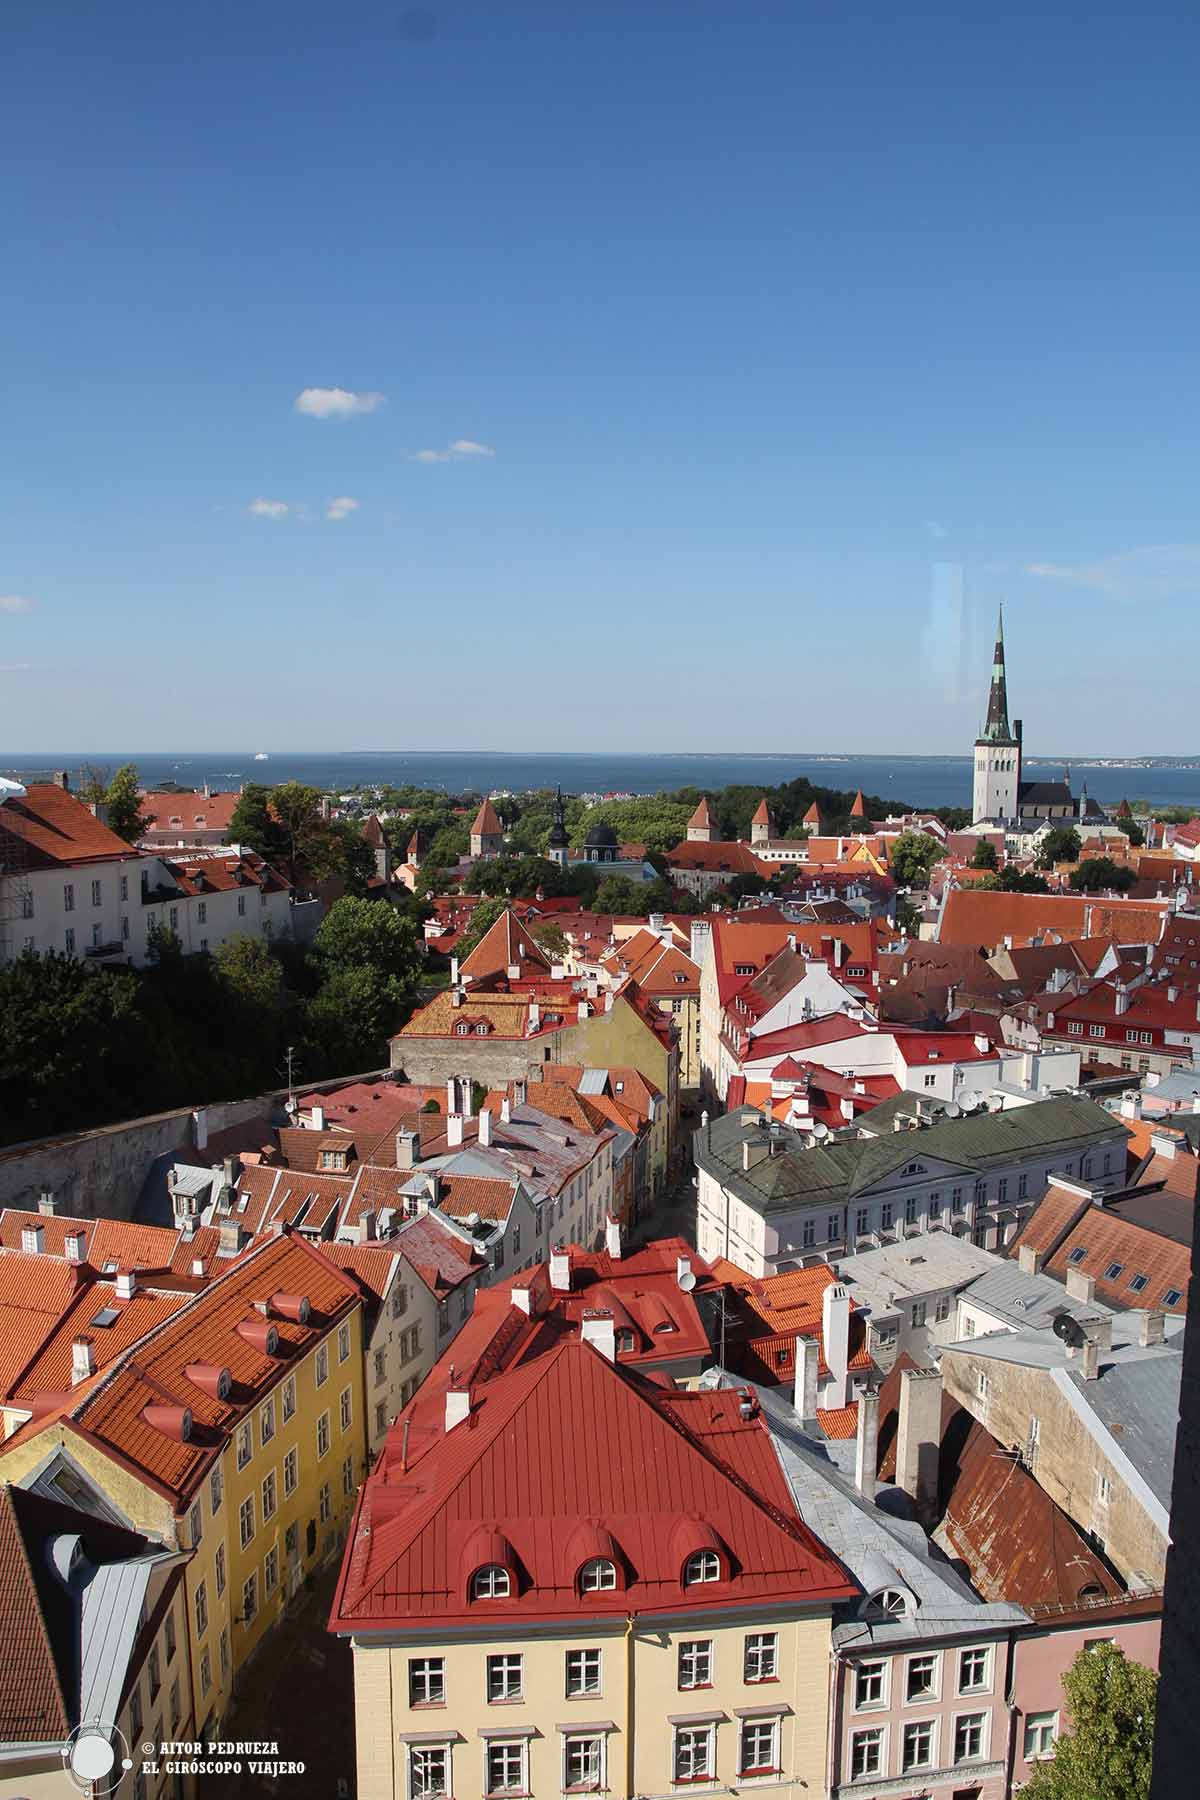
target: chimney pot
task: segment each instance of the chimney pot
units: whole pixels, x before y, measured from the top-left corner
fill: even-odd
[[[449,1148],[462,1147],[464,1134],[464,1120],[462,1114],[456,1112],[448,1115],[446,1123],[447,1144]]]
[[[557,1291],[565,1292],[571,1290],[571,1260],[569,1250],[564,1246],[552,1247],[550,1258],[550,1286]]]
[[[131,1300],[135,1292],[135,1278],[133,1272],[129,1270],[120,1270],[116,1277],[116,1294],[119,1299],[126,1300]]]
[[[1042,1253],[1030,1244],[1024,1244],[1019,1247],[1018,1254],[1019,1267],[1024,1274],[1033,1276],[1039,1273],[1042,1260]]]

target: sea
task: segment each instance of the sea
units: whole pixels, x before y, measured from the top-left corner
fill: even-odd
[[[966,806],[971,802],[972,762],[967,756],[872,756],[849,753],[686,753],[664,754],[538,752],[534,753],[420,751],[147,753],[133,750],[30,756],[0,754],[0,775],[21,781],[45,780],[53,770],[67,770],[74,786],[81,771],[89,766],[105,773],[127,763],[136,764],[143,786],[153,789],[166,780],[187,787],[232,790],[251,780],[270,784],[294,779],[337,793],[383,785],[412,785],[453,794],[515,792],[561,785],[565,793],[648,795],[689,786],[714,790],[728,785],[773,786],[803,777],[816,784],[906,802],[915,807]],[[1103,804],[1142,800],[1157,806],[1200,805],[1200,768],[1123,766],[1087,760],[1070,765],[1075,792],[1086,781],[1089,793]],[[1026,757],[1025,769],[1044,780],[1061,777],[1064,761]]]

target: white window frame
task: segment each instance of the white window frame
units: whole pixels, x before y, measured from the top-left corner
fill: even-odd
[[[893,1659],[889,1657],[873,1657],[851,1665],[854,1681],[852,1710],[856,1714],[868,1714],[887,1709],[890,1703],[890,1681]],[[880,1697],[876,1700],[859,1701],[859,1673],[880,1670]]]
[[[756,1685],[778,1679],[779,1657],[779,1634],[775,1631],[746,1634],[743,1647],[743,1682],[748,1685]],[[756,1658],[758,1667],[752,1673]],[[769,1660],[769,1668],[763,1666]]]
[[[603,1654],[601,1648],[588,1646],[569,1649],[565,1652],[564,1673],[565,1694],[567,1698],[597,1697],[603,1690]],[[588,1685],[587,1674],[589,1662],[581,1660],[579,1667],[580,1684],[573,1687],[571,1677],[571,1658],[594,1659],[595,1675],[595,1685]]]
[[[488,1705],[509,1703],[524,1699],[524,1659],[522,1654],[514,1652],[501,1652],[485,1654],[485,1700]],[[493,1692],[493,1675],[500,1677],[495,1685],[503,1691]],[[516,1683],[515,1687],[510,1687],[514,1663]]]
[[[331,1442],[330,1414],[327,1408],[318,1418],[316,1428],[316,1443],[318,1460],[322,1459],[328,1454]]]
[[[283,1424],[287,1422],[294,1416],[296,1407],[296,1384],[294,1375],[289,1375],[283,1384],[282,1393],[281,1416]]]
[[[889,1731],[886,1724],[851,1729],[848,1750],[848,1763],[851,1780],[883,1779],[888,1769]],[[864,1768],[856,1774],[854,1768],[856,1748],[859,1740],[868,1739],[877,1739],[878,1760],[874,1767]]]
[[[255,1506],[255,1496],[252,1490],[239,1505],[239,1536],[240,1548],[244,1550],[253,1540],[256,1533]],[[250,1525],[247,1531],[247,1519]]]
[[[676,1725],[673,1729],[671,1764],[673,1782],[716,1780],[716,1726],[714,1722],[690,1725]],[[694,1740],[705,1740],[705,1769],[701,1771],[691,1770],[685,1774],[680,1774],[680,1753],[682,1740],[685,1736]]]
[[[976,1767],[989,1759],[991,1710],[987,1708],[972,1708],[954,1712],[951,1723],[952,1735],[949,1748],[953,1767]],[[980,1747],[977,1755],[960,1758],[957,1753],[957,1741],[960,1722],[969,1719],[980,1720]]]
[[[691,1553],[686,1560],[683,1573],[683,1586],[690,1586],[721,1581],[721,1559],[717,1552],[711,1549],[704,1549]]]
[[[938,1765],[938,1757],[939,1719],[935,1717],[904,1721],[901,1727],[900,1740],[900,1767],[899,1772],[902,1776],[914,1772],[921,1772],[932,1769]],[[906,1746],[909,1732],[928,1728],[930,1734],[928,1759],[920,1762],[907,1762],[906,1757]]]
[[[746,1718],[738,1720],[737,1768],[739,1781],[753,1780],[777,1773],[781,1767],[781,1719],[778,1714],[770,1717]],[[769,1733],[770,1742],[768,1763],[759,1767],[747,1767],[744,1756],[744,1741],[747,1731],[765,1731]]]
[[[283,1493],[285,1498],[291,1495],[296,1489],[298,1485],[298,1447],[294,1445],[287,1451],[283,1460]]]
[[[1026,1712],[1023,1723],[1022,1752],[1024,1761],[1037,1761],[1053,1755],[1059,1732],[1059,1711]],[[1030,1732],[1036,1730],[1042,1737],[1048,1728],[1050,1733],[1049,1741],[1046,1747],[1038,1749],[1030,1749]]]
[[[510,1598],[512,1590],[512,1581],[510,1572],[504,1565],[488,1564],[482,1566],[474,1572],[472,1579],[472,1599]],[[498,1576],[502,1578],[501,1582],[496,1581]]]
[[[351,1336],[349,1322],[343,1322],[338,1328],[338,1357],[339,1363],[343,1363],[349,1359],[351,1347]]]
[[[904,1661],[904,1681],[903,1704],[907,1706],[923,1707],[941,1698],[941,1687],[942,1655],[938,1652],[923,1650],[905,1656]],[[932,1679],[929,1687],[914,1695],[910,1695],[911,1672],[915,1664],[930,1664]]]
[[[601,1792],[607,1787],[607,1734],[603,1732],[580,1732],[565,1732],[562,1738],[561,1761],[561,1783],[563,1793]],[[572,1744],[584,1744],[597,1746],[597,1767],[595,1777],[572,1783],[569,1778],[569,1766],[570,1748]]]
[[[528,1794],[529,1760],[529,1742],[526,1736],[485,1739],[483,1746],[483,1794],[490,1800],[495,1796]],[[514,1752],[518,1755],[517,1782],[507,1781],[500,1785],[493,1785],[490,1774],[490,1761],[494,1753],[510,1755]]]
[[[617,1576],[615,1564],[608,1557],[591,1558],[582,1565],[579,1579],[581,1592],[606,1591],[616,1590],[617,1584]]]
[[[251,1419],[244,1419],[239,1427],[236,1448],[236,1467],[239,1472],[246,1467],[252,1459],[253,1453],[253,1428]]]
[[[436,1657],[408,1658],[408,1687],[410,1708],[440,1706],[446,1704],[446,1658]],[[423,1687],[424,1691],[422,1698],[417,1696]],[[432,1691],[436,1686],[437,1692]]]
[[[435,1743],[411,1744],[407,1746],[406,1771],[409,1800],[426,1800],[426,1797],[443,1796],[448,1800],[453,1791],[452,1742],[448,1740]],[[417,1780],[417,1764],[419,1759],[435,1755],[441,1757],[444,1771],[443,1785],[439,1787],[425,1786],[424,1777],[420,1786]]]
[[[972,1695],[989,1694],[992,1690],[992,1666],[993,1662],[992,1645],[972,1645],[961,1647],[957,1652],[956,1675],[956,1692],[960,1695]],[[983,1677],[979,1684],[970,1686],[963,1686],[963,1661],[967,1656],[983,1656]]]
[[[273,1394],[261,1407],[259,1417],[259,1433],[260,1447],[264,1447],[274,1438],[276,1429],[275,1412],[275,1400]]]
[[[714,1641],[710,1638],[680,1640],[677,1647],[677,1691],[686,1691],[711,1688],[714,1683]]]

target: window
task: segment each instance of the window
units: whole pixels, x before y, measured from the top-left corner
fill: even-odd
[[[64,891],[63,908],[65,912],[70,912],[74,910],[74,886],[72,883],[64,884]]]
[[[206,923],[207,917],[207,909],[205,901],[199,901],[197,905],[197,921],[200,925]]]
[[[264,1573],[263,1582],[264,1594],[269,1594],[274,1592],[278,1585],[278,1549],[274,1545],[268,1552],[264,1562]]]
[[[352,1415],[352,1389],[348,1387],[341,1392],[339,1404],[340,1422],[340,1427],[343,1432],[350,1427]]]
[[[741,1728],[739,1750],[739,1772],[743,1777],[776,1772],[779,1766],[777,1747],[779,1728],[778,1719],[767,1721],[744,1721]]]
[[[175,1615],[170,1611],[165,1617],[165,1639],[166,1655],[168,1664],[172,1661],[176,1652],[177,1645]]]
[[[189,1515],[189,1545],[194,1548],[201,1542],[203,1519],[202,1503],[198,1500],[191,1509]]]
[[[860,1236],[868,1234],[870,1227],[870,1215],[868,1207],[857,1207],[856,1212],[856,1234]]]
[[[344,1459],[342,1467],[342,1478],[343,1494],[348,1496],[354,1493],[354,1479],[353,1458],[348,1456]]]
[[[239,1471],[246,1467],[252,1456],[252,1429],[250,1421],[246,1419],[239,1428],[238,1432],[236,1454],[236,1466]]]
[[[851,1735],[851,1778],[856,1779],[881,1773],[883,1766],[883,1751],[884,1733],[882,1728],[874,1728],[855,1732]]]
[[[169,1694],[169,1708],[170,1724],[173,1731],[178,1724],[181,1716],[180,1697],[180,1684],[177,1676],[172,1682]]]
[[[486,1661],[487,1701],[492,1702],[521,1699],[523,1691],[523,1657],[518,1654],[487,1655]]]
[[[721,1575],[720,1559],[716,1552],[709,1550],[696,1552],[689,1556],[684,1567],[683,1584],[688,1586],[700,1583],[720,1581]]]
[[[829,1241],[835,1241],[839,1239],[841,1231],[841,1213],[832,1213],[827,1216],[827,1237]]]
[[[327,1410],[318,1418],[316,1438],[318,1458],[324,1457],[328,1452],[330,1445],[330,1416]]]
[[[715,1775],[714,1728],[711,1724],[695,1727],[675,1727],[673,1763],[674,1779],[678,1781],[697,1780]]]
[[[339,1326],[338,1337],[338,1357],[339,1363],[344,1362],[349,1358],[351,1338],[349,1323],[344,1323]]]
[[[903,1772],[933,1766],[934,1724],[931,1720],[905,1724],[902,1740],[902,1768]]]
[[[275,1471],[271,1470],[263,1480],[261,1489],[262,1505],[262,1515],[264,1523],[273,1516],[277,1508],[277,1480]]]
[[[171,906],[169,909],[169,925],[171,930],[174,931],[178,928],[178,906]]]
[[[253,1493],[246,1497],[241,1504],[239,1511],[239,1522],[240,1544],[243,1549],[249,1544],[255,1534],[255,1505]]]
[[[260,1413],[260,1443],[263,1447],[275,1436],[275,1403],[273,1395],[264,1405]]]
[[[567,1736],[564,1743],[563,1765],[563,1786],[568,1791],[599,1791],[604,1784],[604,1740],[602,1736]]]
[[[881,1230],[888,1230],[892,1228],[894,1219],[894,1204],[890,1202],[883,1202],[881,1208]]]
[[[925,1326],[927,1318],[927,1302],[922,1301],[914,1303],[912,1310],[912,1326],[914,1330]]]
[[[886,1663],[882,1660],[858,1664],[855,1671],[855,1710],[861,1710],[881,1706],[886,1703]]]
[[[194,1613],[196,1634],[197,1638],[203,1638],[207,1631],[208,1614],[206,1584],[203,1580],[196,1587],[194,1598]]]
[[[678,1654],[678,1688],[687,1689],[710,1686],[712,1682],[712,1640],[691,1640],[680,1642]]]
[[[384,1380],[386,1372],[386,1354],[384,1350],[375,1350],[373,1360],[374,1380],[376,1384]]]
[[[226,1584],[226,1556],[225,1547],[222,1543],[217,1546],[214,1561],[214,1570],[217,1596],[220,1597],[224,1592]]]
[[[1178,1304],[1182,1296],[1182,1291],[1174,1288],[1169,1288],[1164,1292],[1163,1299],[1164,1306],[1169,1308]]]
[[[981,1369],[977,1371],[976,1384],[978,1397],[986,1399],[989,1391],[989,1379],[985,1370]]]
[[[200,1660],[200,1679],[202,1691],[206,1693],[212,1684],[210,1652],[205,1648]],[[131,1736],[136,1737],[140,1734],[141,1728],[140,1720],[135,1727],[131,1722]]]
[[[958,1692],[963,1693],[983,1690],[987,1688],[989,1677],[989,1650],[985,1647],[974,1647],[960,1651],[958,1674]]]
[[[1024,1740],[1024,1756],[1027,1761],[1051,1755],[1057,1733],[1058,1716],[1055,1711],[1026,1714]]]
[[[1148,1284],[1149,1277],[1146,1273],[1138,1272],[1131,1279],[1128,1285],[1130,1290],[1136,1293],[1140,1293],[1145,1289]]]
[[[68,928],[64,934],[64,945],[65,951],[69,954],[73,954],[75,950],[75,933],[73,929]]]
[[[982,1713],[962,1715],[957,1719],[955,1727],[954,1761],[958,1763],[978,1759],[983,1755],[984,1732],[986,1715]]]
[[[964,1191],[961,1186],[957,1186],[952,1189],[951,1198],[951,1208],[953,1213],[960,1213],[964,1207]]]
[[[1124,1265],[1119,1262],[1114,1262],[1109,1264],[1105,1271],[1103,1279],[1107,1281],[1114,1281],[1123,1273]]]
[[[918,1213],[918,1203],[916,1194],[910,1194],[905,1197],[905,1224],[916,1224]]]
[[[285,1423],[293,1417],[296,1407],[296,1388],[295,1375],[288,1377],[284,1384],[282,1392],[282,1419]]]
[[[477,1599],[508,1597],[510,1592],[510,1575],[507,1569],[499,1565],[487,1565],[476,1571],[473,1579],[472,1588],[473,1597]]]
[[[211,1514],[215,1517],[220,1509],[223,1497],[223,1479],[221,1467],[217,1464],[210,1477],[209,1487],[210,1507]]]
[[[409,1787],[413,1800],[433,1800],[450,1794],[449,1771],[450,1754],[447,1746],[425,1747],[412,1746],[409,1753]]]
[[[1073,1265],[1077,1265],[1083,1261],[1087,1255],[1087,1251],[1086,1247],[1077,1247],[1072,1249],[1067,1258],[1067,1262]]]
[[[246,908],[246,898],[244,894],[239,893],[237,900],[237,911],[239,916],[245,916]]]
[[[283,1491],[285,1498],[295,1491],[298,1483],[298,1451],[294,1445],[286,1454],[283,1464]]]
[[[935,1322],[940,1323],[948,1320],[950,1309],[950,1297],[942,1294],[936,1301],[934,1314]]]
[[[102,903],[102,883],[98,880],[91,881],[91,903],[93,907],[99,907]]]
[[[119,897],[122,903],[127,902],[128,898],[128,876],[120,876]]]
[[[580,1589],[584,1592],[615,1589],[617,1585],[617,1574],[615,1566],[610,1559],[592,1559],[583,1565],[580,1574]]]
[[[776,1679],[777,1673],[778,1635],[774,1632],[748,1634],[744,1648],[744,1681],[750,1683]]]
[[[935,1221],[941,1218],[942,1204],[940,1193],[935,1191],[929,1196],[928,1211],[930,1219]]]
[[[521,1793],[526,1791],[525,1769],[527,1744],[525,1740],[489,1742],[486,1748],[486,1790],[487,1795]]]
[[[324,1343],[317,1348],[315,1363],[315,1385],[320,1388],[328,1378],[328,1345]]]
[[[601,1651],[596,1649],[570,1651],[566,1652],[566,1696],[573,1697],[588,1695],[598,1695],[601,1691]]]
[[[445,1701],[445,1659],[440,1657],[410,1659],[408,1666],[409,1674],[409,1706],[422,1706],[443,1705]]]
[[[258,1596],[257,1573],[251,1573],[244,1581],[242,1591],[242,1623],[248,1624],[252,1621],[258,1610]]]
[[[928,1089],[933,1089],[936,1085],[937,1076],[936,1073],[928,1073],[924,1075],[924,1086]]]
[[[802,1229],[802,1247],[807,1249],[815,1246],[815,1221],[811,1218],[804,1218]]]
[[[906,1682],[906,1698],[909,1703],[936,1695],[937,1688],[938,1656],[932,1654],[913,1657],[908,1660]]]
[[[319,1494],[319,1519],[322,1524],[327,1523],[332,1515],[332,1500],[330,1483],[322,1483]]]

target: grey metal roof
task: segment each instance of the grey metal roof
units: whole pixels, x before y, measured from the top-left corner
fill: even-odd
[[[582,1095],[605,1095],[609,1070],[602,1068],[588,1068],[583,1071],[577,1091]]]
[[[1071,1296],[1064,1285],[1041,1273],[1034,1275],[1023,1272],[1018,1263],[995,1257],[995,1267],[975,1279],[963,1291],[963,1299],[976,1304],[1017,1328],[1048,1328],[1056,1316],[1063,1313],[1082,1320],[1117,1311],[1099,1299],[1086,1303]]]
[[[914,1521],[894,1516],[879,1504],[865,1500],[849,1477],[824,1459],[805,1436],[783,1389],[759,1386],[758,1393],[777,1455],[803,1520],[847,1568],[867,1594],[893,1582],[910,1590],[917,1608],[909,1617],[867,1622],[858,1617],[858,1602],[838,1611],[843,1621],[834,1628],[834,1643],[902,1640],[1001,1630],[1027,1622],[1027,1613],[1010,1603],[983,1603]],[[896,1502],[896,1490],[883,1486],[879,1499]]]
[[[80,1717],[84,1719],[116,1720],[149,1582],[156,1565],[170,1558],[170,1553],[154,1553],[133,1559],[96,1566],[81,1591],[81,1664]]]
[[[1034,1152],[1070,1152],[1113,1137],[1122,1123],[1086,1097],[1058,1096],[995,1112],[984,1111],[907,1130],[892,1129],[897,1112],[914,1113],[915,1100],[902,1095],[864,1114],[856,1127],[808,1147],[793,1143],[786,1128],[765,1126],[756,1108],[742,1107],[716,1118],[694,1135],[696,1163],[749,1206],[762,1213],[794,1209],[808,1202],[838,1203],[865,1191],[915,1159],[947,1164],[971,1174],[1011,1163]],[[777,1151],[744,1170],[742,1144],[746,1142]]]
[[[854,1286],[856,1299],[876,1295],[901,1299],[951,1287],[965,1287],[983,1274],[1004,1264],[999,1256],[947,1231],[931,1231],[908,1236],[893,1244],[837,1258],[838,1278]]]

